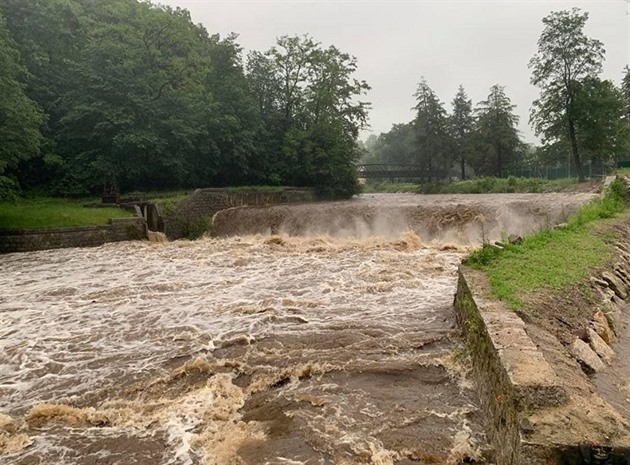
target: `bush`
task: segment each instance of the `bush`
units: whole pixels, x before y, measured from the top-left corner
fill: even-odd
[[[193,220],[189,220],[181,221],[182,233],[184,238],[191,240],[195,240],[203,237],[205,233],[211,231],[212,227],[212,218],[205,216]]]
[[[4,176],[0,176],[0,201],[8,201],[12,202],[17,201],[20,193],[20,187],[16,182],[11,179]]]

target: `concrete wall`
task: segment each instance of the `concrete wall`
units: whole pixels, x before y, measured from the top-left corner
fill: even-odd
[[[108,242],[112,242],[142,239],[146,238],[146,222],[144,218],[123,218],[110,220],[109,224],[101,226],[23,230],[0,230],[0,253],[20,252],[71,247],[87,247],[98,246]]]
[[[166,234],[169,239],[177,239],[185,236],[186,229],[196,222],[204,218],[211,218],[219,211],[230,208],[250,205],[257,206],[309,202],[315,200],[314,192],[309,189],[285,189],[281,191],[269,192],[251,191],[233,192],[220,188],[208,188],[204,189],[198,189],[185,199],[177,203],[173,212],[168,212],[161,206],[159,213],[159,218],[156,222],[149,215],[149,224],[157,223],[160,230]]]

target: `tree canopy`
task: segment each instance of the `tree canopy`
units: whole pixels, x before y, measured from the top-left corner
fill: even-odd
[[[469,160],[471,149],[471,136],[473,129],[474,122],[472,102],[468,97],[463,86],[461,84],[452,102],[452,113],[449,118],[449,123],[450,133],[452,140],[453,156],[459,162],[460,168],[460,179],[466,180],[466,165]]]
[[[8,140],[0,147],[0,171],[28,188],[38,186],[60,195],[80,195],[118,188],[124,191],[181,187],[265,184],[311,186],[327,196],[350,196],[359,188],[353,163],[359,154],[358,133],[367,123],[368,104],[359,99],[370,87],[353,76],[357,70],[356,59],[333,46],[325,47],[309,37],[280,37],[277,44],[266,52],[252,52],[246,60],[234,34],[222,38],[193,23],[187,10],[133,0],[98,2],[91,0],[0,0],[0,9],[8,18],[0,23],[0,84],[3,96],[0,112],[13,112],[11,118],[0,118],[0,124],[16,126],[1,132],[13,138],[13,147]]]
[[[480,174],[495,176],[502,176],[507,168],[515,163],[522,152],[522,145],[517,128],[518,116],[514,114],[515,107],[505,93],[505,88],[497,84],[491,87],[487,100],[480,102],[477,111],[476,134],[476,143],[481,156],[476,159],[476,171]]]
[[[479,176],[501,176],[506,174],[506,169],[513,168],[522,161],[524,149],[517,127],[519,117],[514,113],[515,107],[505,92],[505,87],[498,85],[492,86],[487,100],[480,102],[473,108],[472,101],[468,98],[464,88],[461,84],[452,102],[450,115],[440,100],[423,77],[415,94],[416,102],[414,120],[406,124],[395,124],[389,132],[381,134],[368,148],[368,153],[363,161],[371,163],[399,163],[419,166],[424,173],[424,181],[439,181],[459,176],[462,180],[473,174]]]
[[[6,27],[4,18],[0,9],[0,71],[0,93],[1,97],[0,102],[0,192],[6,192],[14,183],[4,175],[8,171],[17,167],[19,161],[29,158],[38,154],[43,140],[40,130],[44,120],[43,113],[36,103],[28,97],[25,91],[26,86],[24,82],[27,73],[20,63],[20,57],[15,45]]]
[[[582,160],[602,161],[626,157],[630,148],[630,71],[626,66],[621,86],[599,78],[604,55],[604,44],[583,34],[589,15],[577,9],[555,12],[545,17],[536,55],[531,59],[532,81],[541,91],[530,118],[543,143],[542,150],[526,149],[519,138],[515,108],[502,85],[492,86],[487,99],[474,106],[462,84],[447,108],[423,77],[414,93],[414,119],[394,125],[389,132],[372,137],[364,148],[357,142],[360,132],[367,127],[369,104],[363,100],[370,86],[358,77],[358,60],[333,45],[323,45],[310,36],[282,36],[271,49],[244,54],[235,34],[220,38],[193,22],[187,9],[165,7],[144,0],[0,0],[0,197],[12,196],[21,186],[64,196],[93,194],[112,189],[124,191],[212,186],[271,184],[313,187],[324,197],[348,197],[359,191],[355,162],[410,164],[420,166],[425,182],[483,175],[502,176],[523,165],[565,159],[569,150],[582,180]]]

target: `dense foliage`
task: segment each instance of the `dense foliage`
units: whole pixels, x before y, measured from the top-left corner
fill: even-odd
[[[127,191],[187,187],[257,184],[310,186],[327,196],[351,196],[358,186],[353,163],[358,156],[357,136],[367,119],[367,106],[358,99],[369,88],[366,83],[353,78],[357,60],[334,47],[325,48],[309,37],[280,37],[276,46],[265,52],[252,52],[245,61],[235,36],[220,37],[193,23],[188,12],[136,0],[0,0],[0,141],[0,193],[17,187],[43,189],[58,195],[80,195],[111,190]]]
[[[514,106],[501,85],[491,87],[488,98],[474,106],[462,85],[452,100],[450,113],[423,77],[415,93],[414,120],[393,126],[389,132],[369,138],[363,148],[356,142],[360,131],[366,127],[368,104],[360,100],[370,87],[356,78],[357,60],[333,46],[325,47],[308,36],[280,37],[271,49],[244,54],[235,35],[220,37],[193,23],[187,10],[155,5],[143,0],[0,0],[0,198],[12,198],[22,188],[68,197],[113,190],[126,191],[238,185],[287,185],[313,187],[324,197],[348,197],[359,191],[355,162],[420,165],[424,182],[515,174],[515,169],[531,168],[566,160],[571,152],[582,179],[581,162],[627,159],[630,137],[630,72],[627,68],[620,88],[598,77],[604,54],[603,45],[581,32],[589,16],[576,9],[553,13],[543,19],[544,28],[532,63],[532,82],[541,88],[541,97],[535,101],[531,121],[544,142],[539,150],[520,142]]]
[[[34,156],[38,154],[42,143],[42,136],[39,129],[43,121],[43,114],[36,104],[26,95],[24,81],[26,71],[20,63],[18,53],[6,27],[4,19],[0,10],[0,76],[0,197],[12,197],[17,187],[16,183],[11,179],[5,176],[17,167],[20,160]]]

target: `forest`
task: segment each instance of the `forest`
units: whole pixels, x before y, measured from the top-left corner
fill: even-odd
[[[188,12],[133,0],[0,0],[0,191],[5,199],[20,190],[38,189],[52,195],[78,196],[115,189],[122,191],[234,185],[285,185],[314,187],[323,196],[347,197],[359,191],[354,163],[361,153],[357,141],[359,132],[367,123],[367,104],[360,100],[369,85],[354,78],[356,59],[333,46],[325,47],[309,37],[280,37],[270,50],[250,53],[246,58],[234,35],[223,38],[208,33],[202,26],[193,23]]]
[[[391,130],[360,143],[358,134],[368,127],[369,102],[363,101],[370,86],[356,77],[357,59],[332,45],[324,45],[309,36],[282,36],[269,50],[244,53],[235,34],[223,38],[194,23],[188,11],[137,0],[0,0],[0,199],[10,199],[30,190],[53,196],[76,197],[92,194],[214,186],[260,185],[313,187],[323,198],[346,198],[360,192],[356,163],[394,163],[420,165],[425,175],[421,182],[480,176],[505,176],[511,168],[554,163],[571,153],[578,170],[585,161],[613,162],[628,157],[630,97],[630,75],[627,67],[621,85],[599,78],[605,50],[602,43],[584,36],[582,29],[589,15],[576,9],[548,15],[537,53],[530,63],[533,84],[540,86],[542,96],[533,105],[531,121],[543,143],[539,148],[524,144],[517,129],[518,119],[504,85],[491,86],[487,99],[473,106],[462,84],[453,99],[451,113],[422,77],[415,93],[415,119],[393,126]],[[557,71],[569,60],[569,76]],[[557,47],[571,39],[572,47]]]

